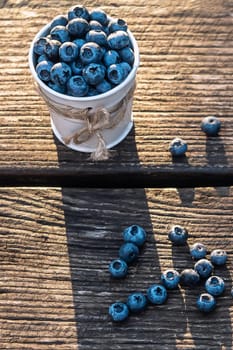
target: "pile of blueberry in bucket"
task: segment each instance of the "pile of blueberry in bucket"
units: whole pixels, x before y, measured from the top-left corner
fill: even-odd
[[[108,91],[120,84],[124,81],[132,69],[135,57],[133,48],[128,31],[127,23],[122,19],[114,19],[110,17],[100,8],[94,9],[90,11],[82,5],[77,5],[69,9],[67,15],[60,15],[54,18],[50,24],[48,32],[36,40],[33,45],[33,53],[35,57],[35,69],[38,77],[54,91],[76,97],[94,96]]]

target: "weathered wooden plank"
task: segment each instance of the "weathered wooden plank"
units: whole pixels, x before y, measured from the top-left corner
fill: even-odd
[[[1,221],[0,234],[0,258],[1,262],[0,279],[0,349],[22,350],[78,349],[141,349],[209,349],[213,350],[232,349],[232,300],[230,293],[232,282],[232,227],[233,221],[232,188],[223,187],[217,188],[204,188],[170,189],[112,189],[6,188],[0,190],[0,217]],[[145,292],[149,285],[159,281],[161,271],[170,267],[176,267],[180,272],[183,268],[193,266],[187,247],[174,248],[167,239],[167,232],[172,224],[183,224],[189,231],[188,245],[200,240],[206,244],[209,252],[216,247],[227,249],[228,255],[227,267],[217,270],[218,274],[224,277],[226,284],[225,294],[218,298],[218,306],[213,314],[203,316],[195,308],[196,297],[203,287],[192,289],[181,288],[176,291],[171,291],[166,304],[157,307],[151,306],[140,315],[132,315],[125,324],[113,325],[107,314],[109,304],[117,300],[124,301],[130,293],[139,290]],[[118,250],[122,241],[121,233],[125,227],[136,222],[147,230],[147,240],[137,262],[130,266],[126,280],[115,281],[110,278],[108,271],[108,263],[118,255]]]
[[[233,6],[231,1],[216,0],[204,5],[202,1],[169,1],[137,1],[136,7],[134,1],[105,2],[103,8],[113,16],[125,18],[138,42],[141,55],[141,63],[137,78],[137,87],[134,100],[134,115],[135,127],[127,138],[113,150],[111,158],[104,165],[104,179],[101,184],[104,163],[94,164],[89,160],[89,154],[83,154],[69,150],[54,139],[46,106],[34,89],[28,66],[27,58],[30,42],[39,29],[57,14],[64,13],[73,2],[50,0],[40,5],[37,0],[31,1],[4,1],[1,5],[0,34],[3,48],[0,53],[1,70],[0,117],[0,179],[2,184],[27,183],[61,183],[61,175],[75,176],[65,184],[75,183],[86,185],[99,184],[103,185],[114,178],[128,183],[128,173],[132,173],[136,182],[142,184],[153,178],[153,185],[164,182],[173,184],[182,176],[190,183],[208,182],[215,174],[218,181],[231,183],[233,174],[232,111],[233,74],[232,59],[232,16]],[[200,129],[200,122],[205,115],[215,114],[222,119],[222,129],[218,138],[207,139]],[[189,143],[189,149],[186,159],[174,163],[167,149],[169,142],[176,136],[181,136]],[[87,7],[96,7],[100,3],[86,0]],[[44,177],[40,176],[40,169],[44,169]]]

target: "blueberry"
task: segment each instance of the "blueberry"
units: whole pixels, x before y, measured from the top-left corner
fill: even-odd
[[[143,293],[139,292],[135,292],[135,293],[130,294],[127,299],[127,303],[128,307],[131,312],[142,312],[140,311],[146,310],[145,309],[147,305],[147,299],[145,295]]]
[[[77,38],[81,38],[85,36],[89,29],[89,25],[87,21],[85,19],[81,18],[74,18],[68,22],[67,26],[66,26],[68,31],[71,36]]]
[[[83,68],[83,76],[87,83],[91,85],[96,85],[100,83],[104,80],[106,69],[104,65],[103,64],[95,63],[91,63]]]
[[[48,40],[48,41],[45,45],[44,49],[44,53],[48,56],[48,58],[54,61],[57,61],[59,57],[59,49],[61,45],[61,42],[57,40],[55,40],[51,39],[53,40]]]
[[[129,36],[125,31],[119,30],[108,35],[107,40],[110,48],[115,50],[119,50],[124,48],[125,47],[129,46],[130,42]]]
[[[192,287],[197,285],[199,283],[200,279],[200,277],[198,273],[193,269],[187,268],[188,269],[184,269],[180,274],[180,284],[184,286]]]
[[[100,8],[95,8],[97,9],[93,9],[90,13],[90,19],[96,21],[98,21],[101,25],[106,26],[108,23],[108,17],[104,10],[103,10]]]
[[[180,281],[180,275],[178,271],[174,269],[168,269],[163,272],[162,271],[161,278],[161,283],[168,289],[173,289],[177,288]]]
[[[128,75],[131,70],[131,66],[126,62],[121,62],[120,65],[123,69],[125,73],[126,77]]]
[[[75,18],[82,18],[86,20],[87,21],[89,21],[90,17],[89,12],[85,6],[81,5],[76,5],[69,8],[68,13],[68,19],[71,20]]]
[[[207,250],[205,246],[201,243],[197,242],[198,243],[193,244],[190,249],[190,253],[193,259],[197,260],[201,259],[205,257],[207,253]]]
[[[96,88],[97,87],[91,86],[89,86],[89,90],[88,91],[87,96],[91,96],[89,97],[99,95],[99,93]]]
[[[68,63],[73,61],[76,59],[77,59],[79,52],[78,46],[75,43],[71,42],[65,42],[60,46],[59,51],[60,60]]]
[[[113,50],[107,50],[104,55],[103,57],[103,61],[106,67],[111,66],[109,65],[115,64],[120,62],[120,57],[117,51]]]
[[[216,249],[212,251],[210,255],[210,259],[213,264],[219,266],[221,266],[225,264],[227,260],[227,254],[225,250],[221,249]]]
[[[37,59],[37,63],[40,63],[42,61],[49,61],[49,59],[47,55],[45,54],[40,55]]]
[[[109,315],[111,316],[112,320],[116,322],[120,322],[125,320],[127,319],[129,315],[129,311],[128,307],[125,303],[121,302],[116,302],[111,305],[110,304],[109,311]]]
[[[70,38],[69,33],[65,26],[58,25],[51,29],[50,34],[52,39],[60,41],[62,43],[68,41],[70,41]]]
[[[85,44],[87,42],[83,39],[81,38],[77,38],[73,40],[73,42],[78,48],[79,53],[80,51],[81,46]]]
[[[127,62],[130,66],[132,66],[134,62],[134,52],[130,47],[126,47],[124,48],[120,50],[119,49],[119,54],[122,60],[123,61]]]
[[[70,66],[73,74],[76,75],[82,75],[83,70],[84,66],[82,62],[78,59],[79,60],[76,60],[72,62],[71,62]]]
[[[119,64],[114,64],[110,65],[107,69],[107,75],[108,79],[112,84],[117,85],[118,85],[124,81],[127,75],[125,69],[124,71],[124,67],[120,64],[122,63],[117,63]]]
[[[54,83],[50,81],[49,83],[48,81],[48,86],[55,91],[59,93],[66,94],[66,85],[59,85]]]
[[[75,97],[82,97],[87,95],[89,87],[87,83],[83,77],[79,75],[74,75],[68,80],[67,85],[67,94]]]
[[[200,311],[208,313],[209,312],[215,309],[216,305],[216,301],[213,295],[212,295],[208,293],[202,293],[198,298],[196,303],[197,307]]]
[[[91,20],[89,23],[89,26],[90,30],[97,30],[99,29],[105,31],[104,26],[103,28],[102,24],[95,20]]]
[[[173,225],[171,229],[168,234],[168,238],[173,244],[178,245],[185,245],[188,238],[188,232],[186,229],[179,225]]]
[[[223,293],[225,289],[225,285],[224,281],[221,277],[217,276],[211,276],[206,280],[205,284],[205,288],[208,293],[214,296],[218,296],[222,294]]]
[[[169,150],[173,156],[183,156],[187,151],[188,147],[186,142],[180,138],[176,137],[171,142],[169,146]]]
[[[38,76],[41,80],[45,82],[49,82],[51,78],[51,70],[53,66],[53,63],[49,61],[40,61],[36,66],[36,72]]]
[[[199,274],[201,278],[205,279],[209,277],[211,274],[213,270],[213,266],[210,261],[204,258],[202,258],[196,262],[194,266],[194,270]]]
[[[67,82],[70,78],[72,74],[72,73],[71,69],[69,65],[63,62],[59,62],[55,64],[54,64],[52,68],[51,69],[51,78],[52,82],[58,85],[63,85],[67,83]]]
[[[87,42],[96,42],[98,45],[103,46],[107,46],[107,36],[105,32],[103,30],[99,29],[94,29],[96,30],[89,30],[87,33],[85,38]]]
[[[115,278],[122,278],[126,276],[128,271],[128,266],[126,262],[124,260],[120,259],[114,259],[109,265],[109,271],[111,275]]]
[[[137,246],[134,244],[130,242],[127,242],[122,244],[119,250],[119,257],[124,260],[127,264],[131,263],[137,259],[139,254],[139,250]]]
[[[208,116],[204,118],[203,119],[201,123],[201,128],[204,133],[209,136],[216,136],[220,130],[221,126],[221,122],[220,121],[217,117],[213,116]]]
[[[147,290],[147,297],[149,301],[153,304],[162,304],[166,301],[167,297],[167,291],[165,287],[163,285],[159,284],[152,284]]]
[[[52,20],[51,25],[50,24],[51,29],[58,25],[65,26],[67,25],[68,21],[67,17],[63,15],[59,15],[57,16]]]
[[[108,29],[109,27],[109,32],[111,33],[119,30],[123,31],[127,31],[127,29],[128,27],[126,22],[122,19],[113,19],[109,22]]]
[[[43,55],[44,53],[44,48],[47,42],[48,42],[48,38],[46,37],[42,37],[38,38],[35,42],[33,46],[33,52],[37,54],[38,55]]]
[[[103,80],[98,84],[97,83],[96,88],[97,92],[102,93],[104,93],[112,89],[112,85],[106,80],[105,79]]]
[[[144,229],[141,226],[137,225],[132,225],[124,229],[123,234],[123,238],[125,242],[130,242],[135,244],[140,247],[141,246],[145,243],[146,237],[146,233]]]
[[[101,61],[103,54],[101,48],[97,43],[91,42],[86,42],[80,49],[80,57],[81,61],[85,64],[93,63],[97,63]]]

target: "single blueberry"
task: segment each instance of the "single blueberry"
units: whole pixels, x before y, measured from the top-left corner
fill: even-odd
[[[96,88],[96,85],[95,87],[90,85],[89,88],[87,95],[87,96],[91,96],[89,97],[99,95],[99,93]]]
[[[123,62],[119,63],[121,67],[122,67],[124,71],[126,76],[128,75],[131,70],[131,66],[126,62]]]
[[[130,66],[132,66],[134,62],[135,57],[134,56],[134,52],[130,47],[126,47],[118,51],[120,56],[122,60],[123,61],[127,62]]]
[[[68,80],[67,85],[67,94],[75,97],[82,97],[87,95],[89,87],[85,80],[82,76],[78,75],[74,75]]]
[[[113,50],[107,50],[104,55],[103,57],[103,61],[106,67],[111,66],[109,65],[115,64],[120,62],[120,57],[117,51]]]
[[[216,136],[220,130],[221,126],[221,122],[220,121],[217,117],[213,116],[208,116],[204,118],[203,119],[201,123],[201,128],[204,133],[209,136]]]
[[[59,93],[66,94],[66,85],[59,85],[54,83],[50,81],[49,83],[48,81],[48,86],[55,91]]]
[[[101,25],[106,26],[108,23],[108,17],[104,10],[101,9],[101,8],[97,8],[90,11],[90,19],[96,21],[98,21]]]
[[[111,315],[112,321],[119,322],[123,321],[127,319],[129,315],[129,311],[128,307],[125,303],[121,302],[116,302],[109,306],[109,312],[110,317]]]
[[[89,25],[87,21],[85,19],[81,18],[75,18],[71,20],[70,20],[67,25],[66,27],[69,33],[72,37],[78,38],[82,38],[85,36],[89,29]]]
[[[49,61],[49,59],[47,55],[45,54],[40,55],[37,59],[37,63],[40,63],[42,61]]]
[[[184,269],[180,274],[180,284],[184,286],[192,287],[196,286],[199,282],[200,281],[200,277],[198,273],[193,269],[187,268],[188,269]]]
[[[57,40],[51,39],[53,40],[48,40],[48,41],[45,45],[44,49],[44,53],[48,56],[49,59],[53,61],[57,61],[59,57],[59,49],[61,45],[61,42]]]
[[[183,140],[180,138],[176,137],[171,141],[168,150],[169,148],[170,153],[174,156],[182,156],[187,152],[188,148],[187,143]]]
[[[86,43],[85,39],[79,38],[77,38],[73,40],[73,42],[78,48],[79,53],[80,51],[81,46],[85,44]]]
[[[127,303],[128,307],[131,312],[142,312],[140,311],[146,310],[145,309],[147,305],[147,299],[145,295],[143,293],[139,292],[135,292],[135,293],[130,294],[127,299]]]
[[[52,39],[60,41],[62,43],[67,42],[65,41],[70,41],[70,38],[69,33],[65,26],[58,25],[51,29],[50,34]]]
[[[108,81],[104,79],[105,80],[103,80],[98,84],[96,86],[96,90],[100,93],[104,93],[112,89],[112,85]]]
[[[39,38],[34,42],[33,47],[33,52],[37,54],[38,55],[43,55],[44,53],[44,48],[47,42],[48,42],[48,38],[46,37],[41,37]]]
[[[208,293],[202,293],[198,298],[196,304],[198,309],[203,312],[207,313],[210,312],[215,309],[216,305],[216,302],[215,297]]]
[[[97,43],[91,42],[86,42],[80,49],[80,57],[81,61],[85,64],[94,63],[98,63],[101,61],[103,54],[101,48]]]
[[[50,27],[51,29],[58,25],[65,26],[67,25],[68,21],[67,17],[63,15],[59,15],[55,17],[51,22]]]
[[[178,271],[174,269],[168,269],[163,272],[162,271],[161,278],[161,283],[168,289],[173,289],[177,288],[180,281],[180,275]]]
[[[71,42],[65,42],[60,46],[59,51],[60,60],[66,62],[70,63],[71,62],[77,59],[79,52],[78,46],[75,43]]]
[[[51,70],[53,66],[53,63],[47,60],[48,61],[43,61],[39,62],[36,66],[36,72],[39,78],[40,79],[45,82],[49,82],[51,78]]]
[[[135,244],[140,247],[141,246],[145,243],[146,237],[146,233],[144,229],[140,226],[135,224],[124,229],[123,234],[123,238],[125,242],[130,242]]]
[[[75,18],[82,18],[86,20],[87,21],[89,21],[90,17],[89,12],[85,6],[81,5],[76,5],[69,8],[68,13],[68,20],[71,20]]]
[[[210,259],[213,264],[219,266],[221,266],[225,264],[227,260],[227,252],[225,250],[221,249],[216,249],[212,251],[210,255]]]
[[[109,267],[109,271],[111,275],[115,278],[122,278],[126,276],[128,271],[128,266],[127,264],[124,260],[120,259],[114,259],[114,260],[110,262]]]
[[[89,30],[87,33],[85,38],[87,42],[96,42],[98,45],[103,46],[107,46],[107,36],[105,32],[100,29],[97,29],[93,30]]]
[[[107,39],[109,47],[112,49],[117,50],[123,49],[125,47],[129,46],[130,42],[129,36],[126,31],[118,30],[108,35]]]
[[[204,244],[197,242],[192,245],[190,249],[190,253],[193,259],[197,260],[201,259],[205,257],[207,253],[207,250]]]
[[[168,238],[173,244],[178,245],[185,245],[188,238],[188,231],[183,227],[179,225],[173,225],[171,229],[168,234]]]
[[[166,289],[163,285],[159,284],[152,284],[147,290],[147,297],[149,301],[153,304],[162,304],[166,301],[167,297],[167,291]]]
[[[127,75],[125,69],[124,71],[124,67],[120,64],[122,63],[117,63],[119,64],[114,64],[110,65],[107,69],[107,75],[108,79],[112,84],[117,85],[118,85],[124,81]]]
[[[103,64],[95,63],[91,63],[83,68],[83,76],[87,83],[91,85],[96,85],[100,83],[104,80],[106,69],[104,65]]]
[[[83,63],[78,59],[79,60],[76,60],[70,63],[70,66],[73,74],[76,75],[82,75],[82,74],[84,67]]]
[[[51,69],[51,78],[52,82],[58,85],[63,85],[67,83],[67,82],[70,78],[72,74],[72,72],[70,66],[64,62],[59,62],[55,64],[54,64],[52,68]]]
[[[213,265],[211,263],[208,259],[202,258],[196,262],[194,266],[194,270],[199,274],[201,278],[205,279],[209,277],[212,273],[213,269]]]
[[[205,288],[208,293],[214,296],[218,296],[222,294],[224,292],[225,288],[225,283],[223,279],[221,277],[217,276],[211,276],[206,280],[205,284]]]
[[[122,19],[111,19],[111,20],[108,25],[109,31],[111,33],[119,30],[123,31],[127,31],[128,27],[126,22]]]
[[[122,244],[119,250],[119,257],[124,260],[127,264],[131,263],[137,259],[139,254],[139,250],[137,246],[134,244],[130,242],[127,242]]]
[[[91,20],[89,23],[89,26],[90,30],[97,30],[99,29],[104,31],[104,26],[103,28],[102,24],[95,20]]]

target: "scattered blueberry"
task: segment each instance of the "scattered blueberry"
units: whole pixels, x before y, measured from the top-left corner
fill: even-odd
[[[119,257],[124,260],[127,264],[131,263],[137,259],[139,254],[139,250],[137,246],[137,245],[134,244],[130,242],[127,242],[122,244],[119,250]]]
[[[201,278],[205,279],[209,277],[212,273],[213,269],[213,265],[211,263],[208,259],[202,258],[196,262],[194,266],[194,270],[199,274]]]
[[[168,289],[173,289],[177,288],[180,281],[180,275],[178,271],[174,269],[168,269],[163,272],[162,271],[161,278],[161,283]]]
[[[159,284],[152,284],[147,290],[147,297],[149,301],[153,304],[162,304],[166,301],[167,297],[167,291],[165,287],[163,285]]]
[[[218,296],[222,294],[224,292],[225,288],[225,283],[223,279],[221,277],[217,276],[211,276],[206,280],[205,284],[205,288],[208,293],[214,296]]]
[[[116,259],[112,261],[111,262],[109,265],[109,271],[111,275],[115,278],[124,278],[127,274],[128,270],[128,266],[126,262],[124,260],[120,259]]]
[[[207,313],[215,309],[216,305],[216,301],[213,295],[212,295],[208,293],[202,293],[198,298],[196,304],[198,309],[203,312]]]
[[[140,247],[141,246],[145,243],[146,237],[146,233],[144,229],[141,226],[137,225],[132,225],[123,230],[123,237],[124,241],[133,243]]]
[[[37,64],[36,69],[37,74],[40,79],[45,82],[49,82],[51,78],[51,74],[50,74],[52,66],[53,68],[53,63],[49,61],[42,61]]]
[[[197,242],[192,245],[190,249],[190,253],[193,259],[198,260],[204,258],[205,258],[206,254],[207,254],[207,250],[204,244]]]
[[[216,136],[220,130],[221,126],[221,123],[219,119],[215,116],[208,116],[204,118],[201,123],[201,128],[204,133],[209,136]]]
[[[185,245],[188,238],[188,232],[186,229],[179,225],[174,225],[171,229],[169,233],[168,234],[168,238],[173,244],[178,245]]]
[[[75,75],[70,78],[67,83],[67,94],[76,97],[81,97],[85,96],[88,92],[89,87],[87,83],[83,77],[78,75]]]
[[[175,156],[182,156],[187,152],[188,148],[187,143],[183,140],[182,139],[177,137],[172,140],[169,146],[169,150],[172,155]]]
[[[119,322],[123,321],[128,318],[129,314],[129,310],[127,305],[125,303],[121,302],[116,302],[111,305],[110,304],[109,310],[109,314],[114,322]]]
[[[211,252],[210,257],[211,261],[214,265],[221,266],[225,264],[227,260],[227,254],[225,250],[221,249],[216,249]]]
[[[145,295],[143,293],[139,292],[135,292],[128,296],[127,300],[127,304],[130,311],[133,312],[140,312],[144,310],[146,310],[145,309],[147,305],[147,299]]]
[[[184,286],[192,287],[196,286],[199,282],[200,281],[200,277],[198,273],[193,269],[189,268],[185,269],[180,273],[180,284]]]

